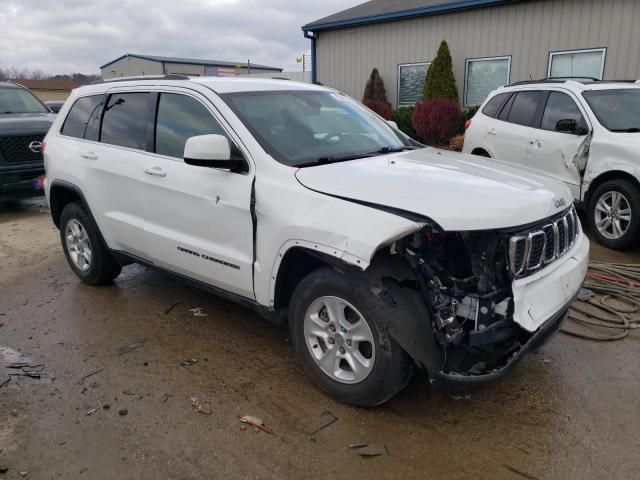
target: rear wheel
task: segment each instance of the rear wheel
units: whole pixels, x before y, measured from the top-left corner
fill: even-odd
[[[60,219],[60,232],[63,249],[66,258],[73,271],[83,282],[93,285],[100,285],[110,283],[121,271],[121,265],[113,258],[100,238],[97,227],[81,205],[77,203],[70,203],[64,207]]]
[[[630,247],[636,243],[638,231],[640,224],[640,193],[635,185],[625,180],[612,180],[604,183],[598,187],[592,196],[589,205],[589,223],[592,231],[599,243],[607,247],[615,249],[622,249]]]
[[[366,281],[356,280],[330,268],[322,268],[305,277],[295,290],[292,301],[289,325],[292,342],[306,373],[319,388],[338,400],[361,406],[374,406],[383,403],[398,393],[408,383],[412,370],[412,364],[409,358],[396,342],[391,339],[384,328],[385,316],[392,314],[386,304],[372,293]]]

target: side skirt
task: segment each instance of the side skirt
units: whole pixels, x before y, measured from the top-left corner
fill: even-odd
[[[283,324],[286,320],[286,315],[281,311],[264,306],[251,299],[242,296],[208,284],[203,282],[156,265],[146,260],[122,251],[116,250],[109,251],[117,261],[123,265],[127,265],[132,263],[136,263],[150,267],[160,271],[191,285],[220,297],[224,299],[241,305],[252,310],[265,319],[275,324]]]

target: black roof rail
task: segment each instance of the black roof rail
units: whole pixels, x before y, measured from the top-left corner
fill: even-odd
[[[271,79],[276,80],[285,80],[289,81],[291,80],[290,78],[282,77],[271,77]]]
[[[189,76],[180,74],[166,74],[164,75],[155,75],[137,76],[117,77],[106,79],[99,79],[92,82],[91,81],[91,85],[96,84],[108,83],[129,81],[152,80],[188,80],[191,78]]]
[[[603,80],[592,77],[584,77],[575,76],[571,77],[551,77],[535,80],[528,80],[515,82],[508,85],[509,86],[515,86],[532,84],[553,83],[563,83],[567,81],[574,81],[585,84],[594,83],[636,83],[638,80]]]

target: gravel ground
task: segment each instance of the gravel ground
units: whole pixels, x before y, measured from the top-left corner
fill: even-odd
[[[334,402],[311,385],[296,361],[285,328],[273,326],[248,310],[188,286],[155,271],[135,265],[127,267],[113,285],[99,288],[82,285],[67,267],[56,231],[42,199],[25,202],[0,203],[0,384],[5,377],[5,364],[21,360],[44,365],[45,378],[16,377],[0,388],[0,466],[9,469],[0,478],[69,479],[198,479],[223,478],[304,479],[308,478],[499,479],[640,479],[640,384],[638,331],[619,343],[597,343],[559,335],[539,353],[531,355],[507,379],[454,396],[429,392],[424,377],[418,374],[407,390],[383,407],[363,410]],[[617,253],[593,245],[594,259],[638,263],[639,252]],[[388,454],[364,459],[348,447],[356,443],[382,443]],[[238,421],[243,414],[261,417],[273,433],[257,432]],[[308,428],[327,410],[339,420],[310,437]],[[121,356],[117,349],[141,340],[143,345]],[[194,316],[191,309],[199,307],[205,316]]]

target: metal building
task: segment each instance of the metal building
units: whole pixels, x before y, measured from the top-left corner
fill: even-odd
[[[217,76],[240,75],[251,73],[281,73],[281,68],[245,62],[234,62],[158,56],[133,54],[125,54],[101,66],[101,75],[103,79],[122,76],[143,75],[180,74],[195,76]]]
[[[385,83],[389,101],[394,105],[412,105],[420,99],[426,71],[443,39],[449,43],[456,80],[462,104],[466,107],[479,104],[492,89],[511,82],[548,77],[591,77],[609,79],[638,79],[640,73],[640,0],[373,0],[302,26],[306,38],[311,38],[314,81],[336,88],[358,99],[362,96],[366,82],[373,67],[377,67]]]

